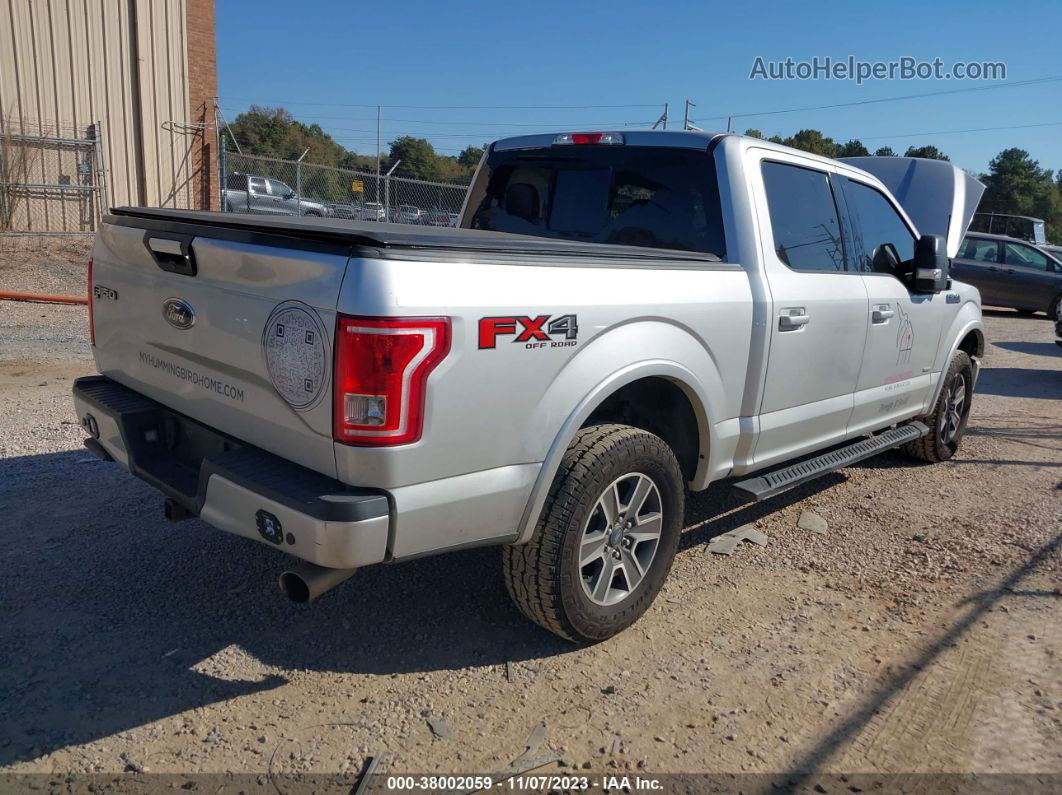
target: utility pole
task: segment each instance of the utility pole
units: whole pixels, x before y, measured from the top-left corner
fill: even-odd
[[[667,129],[668,113],[669,103],[665,103],[663,113],[651,127],[655,130],[660,124],[665,131]]]
[[[696,106],[696,104],[687,99],[685,109],[683,129],[689,131],[703,131],[703,129],[691,122],[689,116],[689,109]]]
[[[377,105],[377,127],[376,131],[377,145],[376,180],[376,194],[375,201],[380,202],[380,195],[381,150],[381,137],[380,133],[381,125],[381,106]]]

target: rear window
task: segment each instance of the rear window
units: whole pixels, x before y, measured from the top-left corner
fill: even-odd
[[[714,161],[704,150],[613,146],[581,146],[492,152],[473,185],[467,206],[473,211],[461,221],[464,227],[579,241],[703,252],[725,259],[725,245]]]

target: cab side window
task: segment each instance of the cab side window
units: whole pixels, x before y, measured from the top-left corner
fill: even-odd
[[[761,165],[776,254],[780,260],[795,271],[844,272],[845,264],[838,214],[831,187],[826,173],[798,166],[766,161]]]
[[[851,223],[853,243],[851,258],[855,270],[866,272],[895,273],[893,260],[885,250],[886,244],[891,244],[900,263],[910,263],[914,256],[915,237],[893,206],[883,194],[870,186],[844,178],[844,192]]]
[[[1005,265],[1019,266],[1044,271],[1052,270],[1048,264],[1048,257],[1030,246],[1007,242],[1004,247]]]
[[[251,176],[250,181],[250,189],[252,193],[265,194],[266,190],[265,179]]]
[[[294,194],[294,192],[289,186],[284,183],[274,179],[269,179],[271,194],[282,198]]]

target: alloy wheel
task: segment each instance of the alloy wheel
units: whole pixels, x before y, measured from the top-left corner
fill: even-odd
[[[619,603],[635,591],[646,575],[656,555],[664,525],[660,491],[652,479],[641,473],[634,472],[623,475],[612,482],[598,498],[584,527],[579,549],[579,572],[585,595],[595,604],[607,606]]]

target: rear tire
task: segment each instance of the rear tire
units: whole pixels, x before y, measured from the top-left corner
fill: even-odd
[[[1058,321],[1062,320],[1062,293],[1061,293],[1053,298],[1049,306],[1047,313],[1049,318],[1053,321]]]
[[[503,571],[508,592],[524,616],[561,637],[579,643],[595,643],[611,637],[634,623],[655,600],[671,567],[679,542],[684,510],[684,481],[674,453],[660,437],[633,427],[611,424],[582,428],[565,453],[530,542],[503,548]]]
[[[921,438],[903,445],[901,449],[911,457],[932,463],[937,463],[950,459],[958,449],[965,431],[972,402],[973,388],[973,369],[971,359],[967,353],[961,350],[954,353],[944,377],[944,383],[933,409],[930,413],[917,418],[930,428],[930,432]]]

